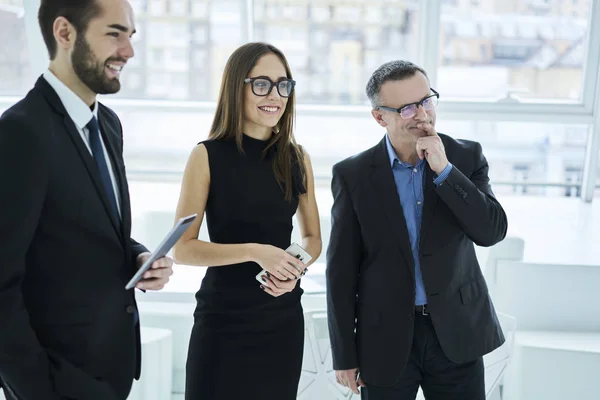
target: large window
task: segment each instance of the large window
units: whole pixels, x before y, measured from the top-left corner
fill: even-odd
[[[0,95],[12,95],[23,94],[31,85],[29,73],[29,59],[24,17],[23,0],[0,0]]]
[[[127,169],[132,178],[147,178],[152,175],[156,179],[167,178],[173,175],[177,180],[182,173],[189,154],[194,146],[199,142],[206,139],[212,122],[213,112],[163,112],[159,113],[123,111],[118,108],[115,108],[121,118],[125,134],[124,156],[127,164]]]
[[[123,75],[123,89],[117,96],[123,98],[140,98],[186,100],[216,100],[225,63],[231,52],[245,41],[243,30],[245,14],[245,0],[132,0],[136,18],[136,27],[138,32],[134,37],[135,57],[129,61]]]
[[[557,1],[483,0],[474,2],[470,0],[442,0],[439,66],[438,77],[439,89],[451,97],[500,99],[513,96],[523,99],[550,101],[563,100],[579,102],[582,96],[584,69],[587,53],[591,0],[569,1]]]
[[[490,178],[497,194],[514,194],[568,196],[580,195],[584,157],[589,129],[588,125],[572,125],[514,122],[480,121],[446,121],[442,115],[438,115],[437,130],[458,139],[476,140],[482,144],[483,150],[490,166]],[[311,154],[318,186],[328,190],[332,164],[336,162],[374,145],[382,138],[385,132],[367,115],[336,120],[325,117],[309,117],[299,118],[297,138],[308,150]]]
[[[503,202],[510,199],[511,210],[515,211],[515,196],[527,195],[571,197],[579,195],[588,127],[584,125],[559,125],[555,124],[455,121],[444,121],[440,117],[438,125],[440,131],[455,137],[480,141],[490,167],[490,177],[494,192]],[[160,242],[162,233],[172,223],[181,187],[179,174],[193,145],[206,136],[204,131],[196,132],[185,127],[207,124],[211,120],[212,112],[149,116],[125,113],[127,136],[126,147],[132,205],[134,237],[151,248]],[[299,117],[298,140],[310,152],[316,176],[316,197],[320,212],[324,249],[328,246],[331,227],[330,212],[333,201],[330,188],[331,166],[336,162],[376,144],[385,133],[368,114],[353,118],[330,118],[325,116]],[[196,292],[206,268],[178,266],[176,274],[166,291],[185,292]],[[323,252],[302,284],[307,292],[323,292],[325,252]],[[131,172],[133,166],[151,166],[160,163],[163,171],[170,170],[172,174],[163,175],[152,173]],[[205,222],[199,236],[204,239],[208,238]]]
[[[480,142],[490,167],[489,175],[495,194],[574,196],[580,196],[586,145],[589,131],[589,125],[572,125],[518,122],[468,121],[448,121],[438,118],[438,130],[457,138],[473,140]]]
[[[298,82],[297,91],[299,103],[339,104],[356,104],[368,102],[364,91],[365,85],[371,73],[384,62],[394,59],[415,59],[418,51],[418,16],[419,2],[415,0],[350,1],[342,2],[335,0],[295,0],[254,0],[255,39],[270,42],[283,50],[288,58],[295,78]]]
[[[591,0],[203,0],[130,0],[136,14],[135,56],[124,70],[121,93],[102,99],[117,111],[125,131],[124,148],[132,202],[134,237],[153,249],[172,222],[181,186],[181,176],[191,149],[208,135],[225,62],[233,50],[248,40],[271,42],[285,52],[297,82],[298,108],[296,138],[311,153],[316,181],[316,192],[325,249],[330,231],[331,169],[334,163],[377,144],[386,133],[370,116],[364,89],[369,76],[381,64],[392,59],[406,59],[426,64],[434,72],[443,105],[454,104],[456,109],[438,109],[438,130],[453,137],[480,141],[490,166],[491,185],[509,212],[519,209],[520,195],[567,197],[581,196],[585,150],[589,144],[590,102],[581,107],[550,106],[534,103],[536,114],[523,116],[518,102],[499,102],[503,112],[498,114],[494,100],[517,98],[535,103],[582,103],[584,90],[597,80],[598,45],[588,55],[589,40],[598,41],[598,8]],[[32,85],[28,37],[37,40],[36,0],[0,0],[0,113],[13,103],[1,96],[23,95]],[[205,269],[180,266],[167,290],[196,291]],[[322,255],[303,284],[308,291],[323,291]],[[454,99],[473,101],[474,112]],[[528,221],[520,214],[511,214],[510,221]],[[205,223],[200,236],[207,238]],[[441,2],[441,14],[433,12]],[[596,182],[600,187],[600,164]],[[577,109],[577,116],[567,113]],[[475,115],[481,109],[486,115]]]
[[[495,192],[505,194],[568,196],[580,196],[585,154],[589,131],[589,125],[488,121],[456,121],[445,119],[443,114],[438,114],[437,130],[455,138],[473,140],[480,142],[490,166],[490,176]],[[126,134],[125,155],[131,177],[143,179],[161,174],[166,179],[179,179],[190,151],[200,141],[206,139],[213,115],[212,109],[201,112],[155,113],[122,111],[117,109],[123,121]],[[367,109],[365,111],[345,118],[301,112],[298,116],[296,138],[311,154],[317,187],[329,191],[332,164],[375,145],[386,133],[372,118]]]
[[[137,33],[134,37],[135,56],[124,69],[121,92],[103,100],[117,109],[125,128],[125,156],[131,180],[178,181],[192,146],[208,136],[225,62],[235,48],[249,40],[271,42],[285,52],[297,83],[297,139],[311,152],[318,187],[328,190],[333,163],[376,144],[385,133],[371,118],[364,89],[369,76],[381,64],[392,59],[408,59],[426,65],[436,83],[434,88],[441,93],[438,129],[455,137],[479,140],[490,163],[492,182],[497,193],[530,195],[577,196],[583,194],[584,159],[592,108],[590,95],[597,79],[600,42],[598,4],[592,0],[356,0],[130,0],[135,12]],[[30,54],[36,63],[47,62],[37,27],[37,0],[0,0],[0,109],[6,109],[13,101],[1,96],[22,96],[33,84],[40,65],[30,65]],[[507,101],[514,97],[530,104]]]

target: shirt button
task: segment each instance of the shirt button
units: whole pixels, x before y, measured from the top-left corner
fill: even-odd
[[[421,201],[418,201],[417,204],[420,205],[421,205]]]
[[[417,173],[415,172],[419,171],[415,168],[413,170],[413,172]]]
[[[126,312],[129,314],[133,314],[134,310],[134,307],[131,305],[130,305],[126,307]]]

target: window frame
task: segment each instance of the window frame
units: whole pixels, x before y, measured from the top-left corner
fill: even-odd
[[[587,55],[583,73],[581,101],[577,103],[565,102],[524,101],[512,100],[498,102],[477,100],[467,101],[444,97],[437,107],[438,117],[453,120],[472,120],[548,122],[586,124],[590,125],[583,170],[581,197],[584,202],[591,202],[594,192],[600,154],[600,0],[592,0],[587,42]],[[442,0],[419,0],[419,53],[417,61],[428,73],[432,87],[437,87],[438,56],[439,52],[441,10]],[[179,111],[210,111],[215,109],[217,102],[205,101],[151,100],[135,99],[117,99],[105,98],[103,101],[122,110],[158,112]],[[26,0],[24,4],[24,14],[31,64],[31,71],[34,76],[40,76],[48,65],[47,53],[37,23],[37,11],[41,0]],[[298,116],[307,115],[324,115],[343,117],[359,113],[370,114],[370,107],[308,104],[298,103],[297,108]],[[243,4],[245,30],[248,42],[254,39],[254,0],[240,0]],[[0,96],[0,109],[6,108],[21,98],[14,96]]]

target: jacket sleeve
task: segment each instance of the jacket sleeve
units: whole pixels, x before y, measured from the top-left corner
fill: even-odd
[[[356,322],[356,302],[359,268],[362,257],[362,241],[358,219],[355,213],[348,187],[337,166],[333,167],[332,192],[334,200],[331,213],[332,223],[330,240],[327,252],[326,278],[327,286],[327,310],[330,339],[332,347],[333,364],[334,370],[346,370],[359,367],[358,362],[355,334]]]
[[[130,237],[130,242],[132,258],[132,262],[134,270],[137,270],[137,262],[136,260],[139,254],[150,251],[144,246],[131,238]]]
[[[495,197],[489,184],[488,172],[489,168],[487,161],[482,152],[481,145],[477,142],[474,151],[474,171],[470,177],[465,176],[458,168],[454,167],[444,182],[436,188],[437,193],[450,209],[469,238],[476,244],[480,246],[492,246],[505,238],[508,224],[506,215],[502,207]]]

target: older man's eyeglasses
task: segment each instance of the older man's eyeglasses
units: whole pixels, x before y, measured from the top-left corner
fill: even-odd
[[[263,97],[269,95],[274,87],[276,87],[278,93],[281,97],[285,98],[289,97],[292,93],[294,89],[296,83],[293,79],[283,78],[279,79],[277,82],[273,82],[269,77],[262,77],[247,78],[243,81],[246,83],[251,83],[252,91],[254,95]]]
[[[434,93],[422,99],[421,101],[405,105],[399,108],[394,108],[382,106],[375,107],[380,110],[384,110],[399,113],[402,119],[409,119],[414,117],[417,113],[419,106],[422,106],[425,111],[432,110],[437,106],[439,97],[439,93],[430,87],[430,90]]]

